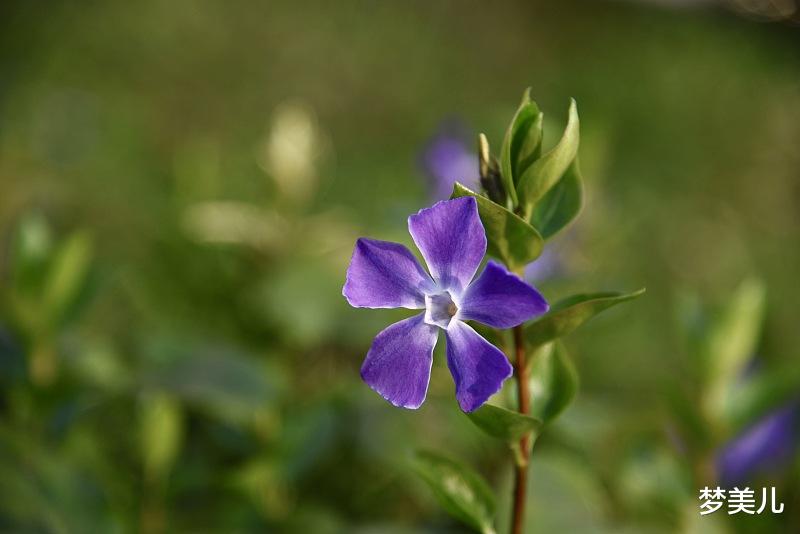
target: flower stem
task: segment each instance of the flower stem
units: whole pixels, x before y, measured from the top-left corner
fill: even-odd
[[[530,434],[526,434],[519,440],[519,458],[515,465],[515,479],[511,534],[522,534],[524,522],[526,502],[528,466],[530,455]],[[515,357],[514,365],[518,391],[519,412],[527,416],[530,411],[530,391],[528,385],[528,375],[524,337],[521,325],[513,328],[513,334]]]

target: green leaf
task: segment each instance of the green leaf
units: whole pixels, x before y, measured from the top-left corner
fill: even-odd
[[[433,452],[419,451],[415,456],[413,467],[420,477],[430,486],[441,506],[451,515],[466,524],[484,534],[494,533],[493,522],[495,511],[495,498],[489,486],[482,477],[466,466]]]
[[[645,293],[645,288],[631,293],[624,294],[609,292],[605,293],[581,294],[569,297],[555,304],[548,313],[526,328],[525,333],[527,341],[531,346],[535,347],[564,336],[573,331],[585,322],[602,311],[615,305],[635,298]]]
[[[542,423],[535,418],[506,409],[488,404],[484,404],[481,408],[466,414],[472,422],[490,436],[512,442],[517,441],[528,433],[533,432],[537,435]]]
[[[470,196],[476,198],[480,217],[486,232],[488,243],[488,253],[500,259],[512,270],[520,268],[537,258],[541,253],[543,245],[543,240],[536,229],[511,211],[472,191],[456,182],[451,198]]]
[[[536,350],[531,356],[529,384],[531,395],[531,414],[545,424],[551,421],[563,411],[572,401],[576,395],[578,384],[578,374],[562,343],[557,341],[543,346]]]
[[[738,376],[753,354],[756,347],[764,312],[765,298],[765,288],[759,280],[750,279],[743,282],[736,290],[718,318],[711,326],[708,332],[708,344],[707,348],[709,371],[708,376],[714,378]]]
[[[92,245],[88,235],[82,232],[76,232],[71,235],[58,249],[46,278],[42,296],[43,309],[53,323],[59,321],[65,312],[75,300],[83,286],[90,264],[92,253]]]
[[[704,348],[704,356],[707,366],[707,378],[709,385],[706,401],[708,408],[715,410],[723,406],[728,389],[735,383],[747,363],[754,353],[760,332],[765,306],[765,288],[762,282],[756,279],[748,279],[741,283],[719,315],[711,324],[706,334],[706,341]]]
[[[535,207],[532,216],[532,224],[540,233],[544,239],[548,239],[567,226],[572,220],[576,218],[583,205],[583,185],[577,156],[561,180],[549,191]]]
[[[518,180],[517,189],[518,203],[522,210],[523,219],[529,220],[534,207],[557,182],[562,178],[577,155],[579,140],[579,122],[576,105],[574,98],[570,103],[568,123],[558,144],[527,168]]]
[[[153,393],[144,397],[140,406],[141,440],[141,450],[146,474],[149,480],[155,482],[162,481],[164,476],[169,473],[177,457],[182,442],[183,432],[183,412],[181,406],[174,397],[163,393]]]
[[[37,295],[46,274],[47,266],[52,254],[53,240],[49,226],[41,214],[37,213],[31,213],[24,216],[17,227],[14,235],[11,262],[11,276],[15,291],[19,294]]]
[[[516,184],[523,165],[528,164],[539,155],[542,135],[542,115],[537,105],[530,98],[530,87],[524,92],[522,100],[506,132],[501,149],[501,174],[504,186],[510,196],[513,205],[517,206]]]
[[[541,156],[541,151],[543,135],[543,121],[544,115],[536,109],[537,113],[533,122],[520,129],[512,144],[512,158],[513,156],[512,175],[516,185],[524,171],[537,159]],[[534,107],[537,105],[532,103]]]

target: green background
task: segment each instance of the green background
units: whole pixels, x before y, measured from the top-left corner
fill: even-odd
[[[722,302],[748,275],[762,278],[767,290],[766,314],[757,352],[767,365],[779,366],[798,356],[800,150],[800,33],[791,23],[761,21],[721,6],[614,2],[223,2],[178,0],[166,2],[9,2],[0,7],[0,288],[4,334],[0,410],[0,530],[19,532],[242,532],[459,532],[407,466],[412,450],[421,447],[440,450],[477,467],[499,492],[500,527],[506,522],[510,461],[504,446],[484,436],[458,411],[442,353],[437,354],[427,402],[418,412],[394,409],[360,382],[358,369],[374,334],[405,312],[349,309],[340,292],[353,241],[360,235],[409,243],[405,217],[430,203],[418,155],[443,120],[453,116],[488,136],[495,152],[525,86],[545,113],[545,148],[553,145],[566,119],[569,96],[578,101],[586,206],[571,230],[551,241],[566,268],[539,287],[551,301],[579,291],[648,289],[644,297],[609,311],[566,340],[582,379],[577,401],[539,442],[533,456],[530,532],[623,532],[796,531],[800,522],[796,466],[779,483],[787,512],[729,523],[726,517],[697,519],[697,485],[687,480],[681,455],[667,437],[671,419],[668,390],[698,388],[694,360],[680,328],[682,303],[691,295],[711,305]],[[15,239],[25,226],[51,235],[53,251],[75,231],[92,243],[87,267],[64,314],[43,327],[24,326],[15,310]],[[276,110],[288,102],[310,112],[315,125],[314,174],[307,197],[290,199],[258,161]],[[220,200],[236,207],[238,243],[207,243],[187,221],[195,207]],[[31,356],[41,346],[54,355],[54,379],[36,381],[29,371]]]

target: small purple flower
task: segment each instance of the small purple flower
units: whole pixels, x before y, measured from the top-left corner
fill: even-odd
[[[433,350],[438,338],[439,329],[444,330],[447,343],[447,363],[456,385],[456,396],[462,410],[469,413],[482,405],[512,375],[512,368],[504,354],[463,321],[474,320],[495,328],[510,328],[546,312],[549,306],[540,293],[496,262],[489,261],[482,273],[473,280],[486,251],[487,242],[474,197],[463,197],[439,202],[408,217],[409,232],[429,267],[430,276],[406,247],[396,243],[360,238],[356,243],[343,290],[346,299],[353,307],[420,309],[424,312],[389,326],[376,336],[361,368],[361,376],[368,385],[395,406],[416,409],[425,401],[430,376]]]
[[[427,142],[421,157],[421,167],[428,176],[430,180],[431,193],[436,200],[447,199],[451,193],[456,180],[469,188],[476,189],[480,183],[478,155],[469,149],[464,141],[464,128],[456,122],[452,121],[444,123],[436,135]]]
[[[798,426],[800,411],[800,404],[795,401],[769,413],[723,447],[717,457],[717,468],[721,482],[727,485],[731,485],[746,482],[755,474],[779,470],[790,463],[798,449],[800,434]]]

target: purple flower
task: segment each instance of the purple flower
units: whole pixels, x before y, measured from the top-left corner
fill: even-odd
[[[778,470],[790,463],[798,447],[798,414],[798,402],[792,402],[768,414],[724,446],[717,456],[717,467],[720,479],[726,486],[746,482],[755,474]]]
[[[469,188],[476,189],[479,183],[479,164],[477,154],[468,149],[464,141],[464,128],[455,122],[444,123],[436,135],[427,142],[421,157],[421,166],[430,179],[431,193],[436,200],[449,198],[454,184],[457,181]]]
[[[440,329],[444,331],[447,342],[447,363],[456,385],[456,396],[462,410],[470,412],[482,405],[512,373],[512,368],[504,354],[463,321],[474,320],[495,328],[509,328],[546,312],[549,306],[539,292],[497,263],[490,261],[479,277],[473,279],[486,251],[487,241],[474,198],[463,197],[439,202],[408,217],[409,232],[429,267],[430,276],[406,247],[396,243],[360,238],[356,243],[343,290],[346,299],[353,307],[421,309],[425,312],[389,326],[376,336],[361,368],[361,376],[368,385],[395,406],[416,409],[424,402],[429,382],[433,351]]]

